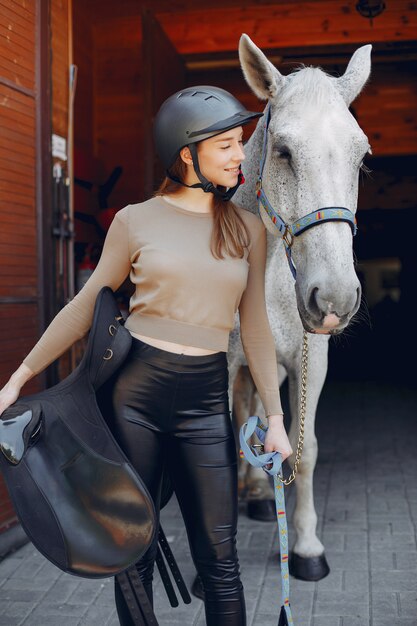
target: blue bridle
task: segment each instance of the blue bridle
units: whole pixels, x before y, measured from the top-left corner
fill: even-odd
[[[325,207],[312,212],[304,216],[292,224],[287,224],[275,210],[269,201],[262,186],[262,178],[266,159],[267,147],[267,133],[271,118],[271,104],[268,102],[264,118],[264,132],[262,154],[259,170],[259,174],[256,186],[258,201],[258,210],[260,215],[260,206],[261,204],[284,241],[285,251],[291,272],[295,280],[296,278],[296,268],[292,259],[291,251],[294,239],[308,229],[326,222],[335,221],[348,222],[351,228],[354,237],[357,231],[356,219],[354,213],[348,209],[343,207]]]

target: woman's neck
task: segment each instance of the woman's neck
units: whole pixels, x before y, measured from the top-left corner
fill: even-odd
[[[166,200],[185,209],[201,213],[212,213],[213,210],[214,198],[211,193],[205,193],[201,188],[193,189],[184,187],[183,189],[173,194],[163,194]]]

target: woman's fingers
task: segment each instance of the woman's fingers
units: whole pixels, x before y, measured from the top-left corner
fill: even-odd
[[[0,392],[0,415],[19,398],[20,389],[10,385],[9,386],[9,382]]]

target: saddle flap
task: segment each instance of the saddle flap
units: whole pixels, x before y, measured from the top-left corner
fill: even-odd
[[[41,407],[35,405],[29,406],[22,404],[16,404],[8,408],[0,417],[0,450],[8,462],[13,465],[19,464],[31,442],[33,442],[40,431],[42,420],[42,414]]]
[[[103,287],[97,296],[92,324],[87,347],[84,357],[79,366],[80,369],[87,368],[92,385],[96,391],[121,365],[125,359],[131,347],[132,338],[129,332],[124,326],[124,322],[112,290],[108,287]]]

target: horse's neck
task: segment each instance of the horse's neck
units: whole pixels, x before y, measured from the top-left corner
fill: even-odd
[[[256,184],[259,173],[259,168],[262,152],[264,129],[263,117],[257,125],[255,130],[245,146],[245,152],[246,158],[242,167],[245,177],[245,184],[240,187],[234,198],[237,204],[258,215],[258,202],[256,192]],[[293,283],[291,275],[288,268],[288,264],[281,239],[268,233],[267,257],[266,270],[266,294],[271,306],[278,298],[278,294],[285,290],[293,292]],[[281,288],[277,289],[277,281],[279,282]]]

